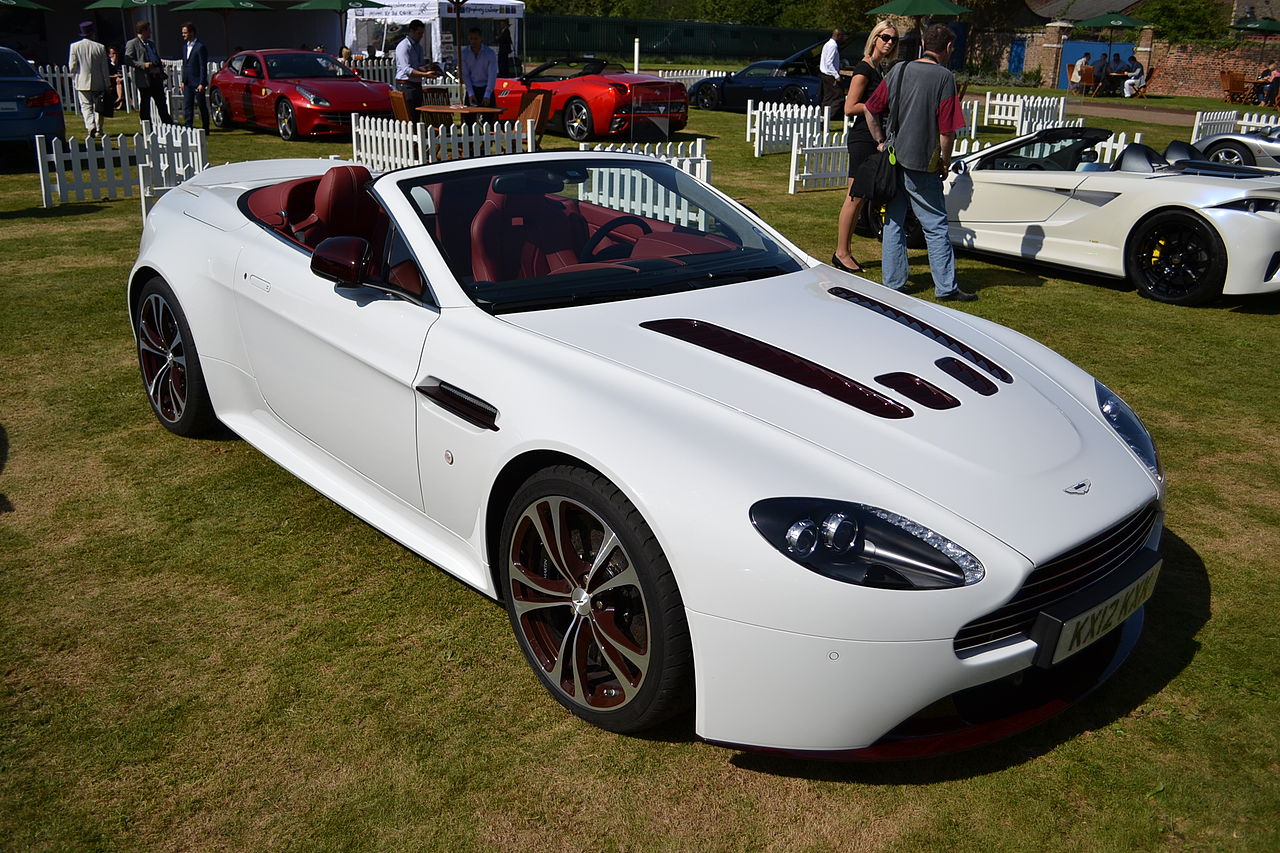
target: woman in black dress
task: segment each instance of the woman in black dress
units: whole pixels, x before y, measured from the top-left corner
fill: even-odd
[[[883,70],[896,58],[898,43],[898,30],[889,20],[882,20],[873,28],[865,46],[863,59],[852,69],[852,77],[844,106],[846,118],[846,136],[849,154],[849,194],[845,199],[839,215],[837,245],[831,262],[836,268],[861,274],[863,267],[850,253],[850,243],[855,223],[865,200],[853,194],[853,179],[858,167],[877,147],[868,130],[864,114],[865,103],[880,84]]]

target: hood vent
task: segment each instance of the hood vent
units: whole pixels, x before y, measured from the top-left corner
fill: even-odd
[[[964,384],[974,391],[984,396],[990,396],[996,393],[999,387],[969,365],[953,357],[944,357],[934,362],[941,370]]]
[[[905,397],[925,407],[937,410],[951,409],[960,405],[959,400],[926,380],[908,372],[894,372],[875,377],[878,383],[898,392]]]
[[[667,335],[761,369],[779,377],[816,390],[834,399],[878,417],[896,419],[911,417],[913,413],[911,409],[872,389],[818,364],[764,342],[704,321],[679,318],[648,321],[639,324],[644,328]]]
[[[830,294],[878,313],[919,333],[938,343],[977,366],[1001,382],[1008,384],[1013,382],[1012,375],[997,364],[966,345],[947,334],[900,310],[865,295],[837,286],[827,290]]]

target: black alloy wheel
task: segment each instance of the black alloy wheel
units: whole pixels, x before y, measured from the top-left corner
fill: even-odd
[[[1126,248],[1126,270],[1141,294],[1158,301],[1180,305],[1191,305],[1203,303],[1221,294],[1227,271],[1227,257],[1224,243],[1215,229],[1200,217],[1188,211],[1170,210],[1158,213],[1141,222],[1131,235]]]
[[[719,89],[715,85],[709,84],[704,84],[698,90],[695,97],[695,104],[699,109],[710,110],[716,109],[720,104],[721,100]]]
[[[501,591],[516,638],[526,658],[546,690],[569,711],[592,724],[614,732],[636,732],[655,725],[688,708],[692,677],[692,652],[683,605],[673,574],[649,526],[618,488],[594,471],[567,465],[544,469],[525,482],[510,504],[500,533]]]

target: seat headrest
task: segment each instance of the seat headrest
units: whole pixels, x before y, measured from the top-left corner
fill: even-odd
[[[1157,167],[1167,166],[1168,162],[1159,154],[1148,146],[1140,143],[1130,143],[1123,151],[1112,166],[1112,171],[1119,171],[1141,173],[1147,173],[1154,172]]]
[[[324,174],[316,191],[315,210],[318,219],[326,224],[331,235],[357,233],[363,215],[368,208],[363,202],[366,188],[372,177],[366,167],[360,165],[334,166]]]
[[[1170,164],[1188,160],[1197,161],[1206,161],[1206,157],[1198,148],[1184,141],[1174,139],[1166,148],[1163,154],[1165,160]]]

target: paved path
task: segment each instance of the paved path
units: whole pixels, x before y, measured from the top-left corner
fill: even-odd
[[[1194,126],[1195,112],[1180,110],[1143,105],[1140,99],[1121,99],[1112,98],[1104,99],[1093,99],[1069,98],[1066,107],[1068,114],[1120,119],[1155,124],[1190,127]]]

